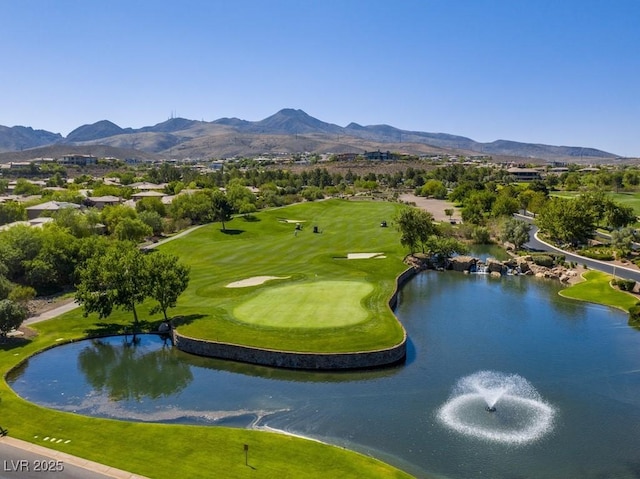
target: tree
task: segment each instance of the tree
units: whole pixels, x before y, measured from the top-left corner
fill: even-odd
[[[163,218],[155,211],[141,211],[138,216],[139,220],[146,224],[152,229],[152,233],[157,236],[161,234],[164,229]]]
[[[135,209],[125,205],[114,205],[112,206],[107,206],[102,210],[101,217],[102,221],[106,226],[109,233],[113,235],[118,225],[124,218],[137,219],[137,214]]]
[[[418,246],[421,245],[423,253],[425,252],[425,245],[430,235],[435,234],[436,230],[433,224],[433,218],[432,214],[426,211],[413,208],[403,208],[399,213],[395,219],[395,223],[397,228],[401,234],[400,243],[409,248],[411,253],[415,252]]]
[[[224,193],[220,191],[214,191],[211,196],[212,220],[215,222],[222,222],[222,231],[226,231],[224,224],[232,219],[233,207]]]
[[[157,252],[155,252],[150,256],[149,281],[149,297],[157,301],[158,305],[151,309],[151,315],[162,311],[165,321],[167,320],[167,308],[175,307],[178,297],[188,288],[190,268],[178,261],[178,257]]]
[[[454,213],[454,209],[452,208],[447,208],[443,210],[446,216],[448,216],[450,221],[452,220],[452,217]]]
[[[136,203],[135,208],[138,214],[139,214],[145,211],[153,211],[157,213],[160,217],[166,216],[166,207],[159,198],[155,197],[150,197],[146,198],[143,198]]]
[[[632,207],[619,204],[611,200],[606,203],[603,217],[603,221],[608,228],[614,229],[623,228],[635,222],[636,220],[636,216]]]
[[[18,221],[24,221],[27,219],[27,215],[25,206],[21,203],[14,201],[9,201],[4,203],[0,203],[0,225],[2,225]]]
[[[26,318],[27,314],[26,309],[16,302],[6,299],[0,301],[0,337],[6,337],[7,333],[15,329],[19,328],[22,323]]]
[[[138,218],[131,218],[125,217],[120,220],[114,230],[114,234],[120,241],[128,241],[139,242],[153,234],[153,228]]]
[[[446,198],[447,194],[447,189],[444,184],[440,181],[435,179],[430,179],[420,188],[420,195],[428,197],[433,197],[437,199],[442,199]]]
[[[612,231],[611,234],[611,245],[617,252],[619,257],[625,257],[629,256],[633,249],[633,244],[637,238],[634,228],[628,227]]]
[[[580,198],[572,199],[565,199],[554,197],[547,202],[545,208],[538,216],[536,222],[541,231],[545,233],[554,241],[558,243],[567,243],[574,244],[585,243],[592,237],[596,222],[596,216],[592,209],[585,207],[584,202],[580,201]]]
[[[516,250],[519,250],[523,244],[529,240],[529,234],[531,229],[531,225],[524,221],[518,220],[514,218],[509,218],[504,224],[502,230],[502,240],[514,244]]]
[[[432,234],[426,242],[426,246],[431,257],[434,257],[438,263],[443,264],[445,260],[456,254],[465,254],[468,250],[467,246],[463,243],[452,237],[440,237]]]
[[[80,279],[75,296],[76,301],[84,307],[84,317],[91,313],[97,313],[100,319],[108,317],[116,306],[132,312],[134,317],[134,329],[139,330],[139,322],[136,309],[136,305],[144,301],[148,294],[149,286],[149,272],[148,259],[133,243],[125,242],[118,242],[109,247],[104,254],[88,259],[79,272]]]

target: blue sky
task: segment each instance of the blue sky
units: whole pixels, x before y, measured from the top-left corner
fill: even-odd
[[[389,0],[182,0],[178,1],[94,0],[5,0],[0,3],[0,126],[24,125],[65,134],[79,126],[108,118],[120,126],[137,128],[162,122],[172,115],[209,121],[226,116],[258,121],[283,108],[299,108],[318,119],[343,126],[353,121],[365,125],[386,123],[403,129],[456,134],[482,141],[505,140],[598,148],[625,156],[640,157],[640,0]]]

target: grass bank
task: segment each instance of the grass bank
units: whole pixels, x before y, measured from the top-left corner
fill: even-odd
[[[573,285],[561,291],[559,294],[565,297],[604,305],[624,310],[626,312],[637,303],[638,299],[634,296],[628,293],[613,288],[611,285],[612,276],[602,272],[590,270],[583,275],[584,281]]]

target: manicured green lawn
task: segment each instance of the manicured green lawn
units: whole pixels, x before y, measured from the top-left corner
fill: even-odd
[[[570,298],[615,307],[627,311],[637,303],[637,298],[630,294],[613,288],[610,284],[612,277],[605,273],[591,270],[587,272],[583,275],[586,281],[571,286],[561,291],[560,295]]]
[[[606,194],[616,202],[628,206],[632,207],[636,215],[640,216],[640,193],[623,192],[619,193],[610,192]],[[556,192],[552,192],[551,195],[566,198],[573,198],[582,194],[582,192],[570,191],[560,191]]]
[[[397,232],[390,228],[379,228],[380,221],[392,219],[398,205],[387,203],[356,203],[329,201],[307,204],[261,213],[254,222],[236,219],[226,225],[230,232],[222,233],[218,224],[198,229],[190,235],[164,245],[161,249],[177,254],[192,267],[190,287],[180,299],[177,309],[169,312],[182,318],[180,328],[190,335],[206,335],[236,342],[296,349],[307,339],[315,350],[348,350],[372,348],[397,343],[404,332],[386,304],[395,286],[395,278],[404,268]],[[4,380],[0,384],[0,426],[8,429],[11,436],[153,478],[193,477],[274,478],[406,478],[410,476],[375,459],[336,447],[285,435],[240,429],[141,423],[91,418],[42,408],[17,397]],[[330,327],[314,328],[312,319],[297,318],[299,328],[275,328],[273,324],[263,326],[240,321],[234,315],[235,308],[253,304],[259,308],[267,307],[277,288],[291,288],[294,295],[324,287],[333,281],[353,290],[342,298],[332,289],[325,301],[333,300],[349,314],[360,312],[361,320],[352,325],[348,316]],[[39,335],[31,340],[0,344],[0,371],[4,377],[10,369],[39,350],[89,335],[119,331],[131,326],[131,313],[117,312],[105,320],[82,317],[81,309],[33,326]],[[286,276],[290,278],[245,288],[226,288],[230,282],[261,275]],[[354,252],[384,252],[387,259],[345,260],[346,254]],[[147,303],[139,309],[145,324],[159,323],[161,315],[149,316]],[[306,220],[303,230],[294,235],[294,224],[282,222],[282,217]],[[249,466],[245,465],[244,444],[249,445]],[[335,311],[328,310],[319,316],[326,319],[335,316]],[[44,442],[45,437],[64,439],[62,443]],[[318,225],[320,233],[313,233],[311,225]]]
[[[380,228],[381,220],[391,221],[400,205],[388,202],[362,202],[332,200],[298,205],[258,213],[255,222],[237,218],[227,224],[228,232],[222,232],[219,223],[203,227],[184,237],[161,246],[162,250],[177,255],[192,268],[190,286],[181,297],[173,315],[183,317],[175,320],[179,332],[188,336],[259,347],[292,351],[339,352],[380,349],[396,345],[404,339],[404,331],[388,306],[388,301],[395,289],[395,278],[407,267],[402,262],[405,252],[399,242],[398,232],[392,227]],[[281,277],[257,286],[229,288],[229,284],[260,276]],[[384,259],[346,259],[349,253],[383,253]],[[292,219],[304,222],[301,230],[296,232]],[[319,233],[312,232],[315,225]]]
[[[355,281],[315,281],[308,283],[303,283],[266,289],[250,299],[239,304],[233,311],[234,316],[240,321],[260,326],[287,328],[325,328],[346,326],[359,323],[367,319],[368,313],[361,303],[365,297],[373,291],[373,285],[367,282]]]

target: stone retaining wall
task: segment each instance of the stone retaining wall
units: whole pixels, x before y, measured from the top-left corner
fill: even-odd
[[[403,340],[396,346],[379,350],[344,353],[326,353],[294,352],[252,347],[195,338],[185,336],[174,330],[173,335],[173,341],[175,346],[182,351],[193,354],[268,366],[298,369],[333,370],[370,368],[390,365],[404,361],[406,354],[406,345],[407,335],[403,327],[404,335]],[[396,278],[396,289],[389,302],[389,308],[396,309],[400,288],[417,273],[414,268],[410,268]]]

